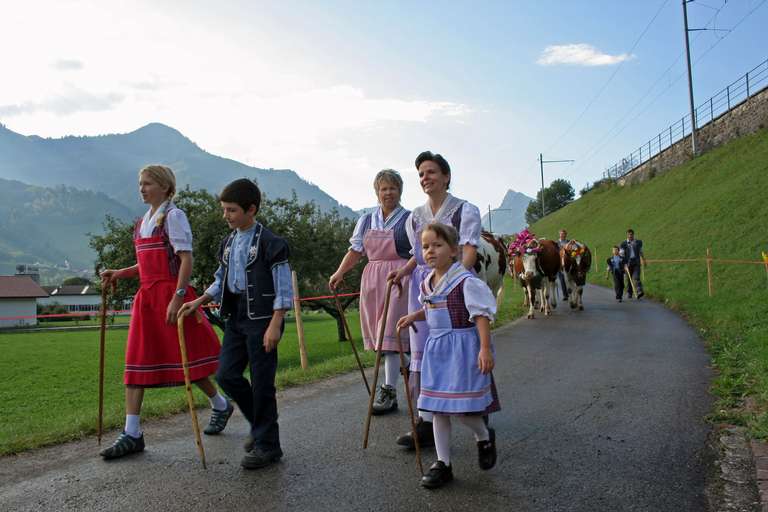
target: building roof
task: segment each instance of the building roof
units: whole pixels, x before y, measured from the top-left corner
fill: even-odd
[[[0,276],[0,298],[30,298],[47,297],[48,295],[43,289],[28,276]]]
[[[55,287],[50,293],[50,296],[65,296],[88,295],[99,295],[99,291],[92,285],[67,285],[63,286]]]

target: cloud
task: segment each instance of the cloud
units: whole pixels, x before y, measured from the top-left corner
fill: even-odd
[[[54,68],[60,71],[73,71],[80,70],[84,68],[84,64],[82,61],[75,59],[60,59],[55,61],[52,65]]]
[[[546,47],[537,61],[537,64],[544,66],[556,65],[560,64],[586,66],[601,66],[614,65],[635,57],[631,54],[627,54],[611,55],[603,52],[588,44],[580,43],[578,44],[554,45]]]
[[[75,88],[69,87],[61,94],[47,98],[41,101],[29,101],[17,104],[0,105],[0,116],[9,117],[40,112],[46,112],[55,114],[59,116],[64,116],[80,112],[94,112],[110,110],[124,100],[124,95],[113,92],[98,94]]]

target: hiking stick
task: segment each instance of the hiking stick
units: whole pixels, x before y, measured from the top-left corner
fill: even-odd
[[[101,295],[101,309],[100,330],[99,353],[99,371],[98,402],[97,438],[98,445],[100,445],[103,431],[103,413],[104,391],[104,370],[105,348],[106,319],[107,305],[107,286],[102,286]]]
[[[334,298],[337,310],[342,321],[343,327],[349,340],[351,346],[360,371],[366,388],[369,395],[372,394],[356,347],[352,338],[351,332],[346,320],[345,314],[338,296],[338,292],[334,289]]]
[[[627,265],[625,265],[625,271],[629,279],[632,290],[634,296],[637,297],[637,294],[635,285]]]
[[[202,464],[203,468],[207,470],[204,449],[201,439],[199,426],[195,409],[189,372],[189,365],[187,356],[186,343],[184,333],[184,316],[178,316],[177,323],[178,334],[185,385],[186,395],[192,423],[193,431],[195,436],[195,440]],[[202,320],[197,316],[198,324]]]
[[[377,387],[380,364],[387,319],[391,293],[394,282],[390,279],[387,284],[384,306],[376,347],[376,360],[374,368],[373,385],[374,392],[370,394],[369,399],[368,410],[365,425],[363,448],[367,449],[371,419],[373,411],[373,404]]]
[[[406,365],[402,346],[401,335],[401,330],[398,328],[397,333],[398,345],[400,349],[399,352],[401,366],[401,370],[403,374],[404,384],[407,401],[408,406],[413,438],[416,451],[416,458],[418,470],[422,476],[423,474],[423,469],[420,450],[420,445],[417,432],[412,399],[409,383],[409,371]],[[413,331],[416,331],[415,326]]]

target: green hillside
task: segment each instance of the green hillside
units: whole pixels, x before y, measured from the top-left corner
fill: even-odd
[[[610,247],[621,243],[629,226],[643,242],[647,259],[703,258],[709,246],[714,258],[759,260],[761,251],[768,251],[768,129],[756,134],[739,139],[645,183],[623,187],[615,185],[597,188],[573,203],[541,220],[531,228],[539,236],[556,238],[558,229],[565,227],[571,236],[585,242],[598,254],[590,277],[593,283],[607,286],[605,263]],[[705,339],[719,374],[712,390],[719,400],[712,419],[747,425],[754,436],[768,437],[768,276],[763,265],[739,265],[713,264],[714,297],[708,297],[706,264],[702,262],[681,264],[649,264],[645,272],[646,296],[666,303],[686,316]]]

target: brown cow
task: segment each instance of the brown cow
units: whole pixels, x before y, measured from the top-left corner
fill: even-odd
[[[545,314],[550,315],[552,309],[557,307],[557,275],[561,268],[561,263],[560,252],[557,243],[551,240],[541,238],[538,242],[540,247],[540,251],[538,257],[538,263],[542,273],[546,277],[545,282],[542,288],[543,301],[542,306]]]
[[[563,271],[565,275],[567,288],[569,293],[569,302],[572,309],[584,310],[582,298],[583,290],[586,280],[586,275],[591,267],[591,252],[585,244],[571,239],[561,250],[560,254],[561,258]]]
[[[517,279],[523,289],[525,298],[524,306],[529,306],[528,319],[534,319],[534,315],[536,299],[539,293],[535,293],[541,290],[543,279],[537,260],[538,256],[537,249],[538,243],[534,239],[523,253],[517,252],[513,255],[510,264],[510,271],[515,279]]]

